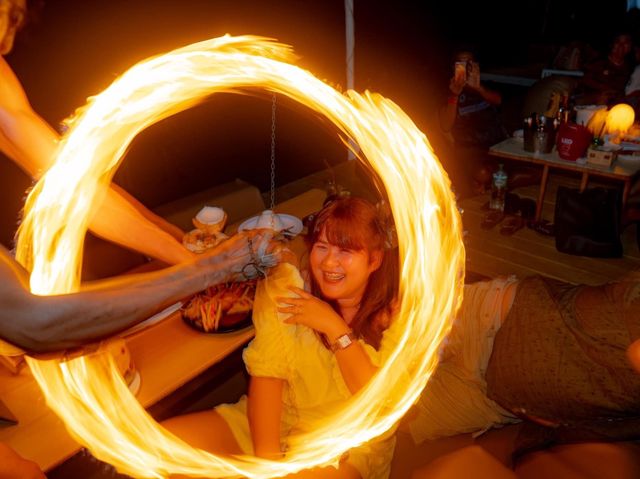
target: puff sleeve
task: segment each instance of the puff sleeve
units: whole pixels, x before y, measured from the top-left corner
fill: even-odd
[[[303,281],[296,267],[288,263],[282,263],[270,271],[269,275],[263,280],[259,282],[256,292],[253,311],[253,320],[256,332],[255,337],[243,352],[243,359],[250,375],[256,377],[270,377],[289,380],[293,374],[294,356],[295,352],[294,345],[296,330],[296,326],[282,322],[289,315],[277,312],[277,297],[295,296],[289,287],[295,286],[303,289]]]

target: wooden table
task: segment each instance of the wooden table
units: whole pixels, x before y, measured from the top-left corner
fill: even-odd
[[[168,395],[248,342],[253,336],[253,328],[221,335],[210,335],[198,333],[184,324],[177,312],[163,320],[126,338],[134,363],[141,376],[141,388],[136,397],[144,407],[149,407]],[[18,419],[19,425],[0,428],[0,440],[8,444],[24,457],[34,461],[45,471],[61,463],[79,451],[81,446],[68,434],[63,423],[47,406],[43,394],[26,366],[19,374],[13,375],[6,369],[0,366],[0,397]],[[276,212],[291,214],[301,218],[321,208],[327,192],[317,189],[311,189],[303,194],[277,205]]]
[[[542,208],[550,168],[555,168],[570,171],[574,171],[581,174],[580,192],[586,188],[590,176],[603,177],[623,182],[622,206],[623,210],[626,204],[633,179],[640,170],[640,157],[619,156],[610,167],[597,166],[577,161],[568,161],[560,158],[555,149],[550,153],[544,154],[525,151],[523,147],[523,139],[509,138],[491,147],[489,152],[492,156],[539,165],[543,167],[541,182],[539,188],[535,219],[537,221],[541,220]]]

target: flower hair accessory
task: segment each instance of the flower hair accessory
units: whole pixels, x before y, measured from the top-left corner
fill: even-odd
[[[387,249],[393,249],[398,246],[396,229],[390,207],[386,201],[383,199],[376,203],[376,207],[378,214],[378,220],[380,229],[383,231],[385,237],[384,248]]]

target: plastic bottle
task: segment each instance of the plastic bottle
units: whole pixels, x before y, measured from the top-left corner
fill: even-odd
[[[504,165],[500,163],[498,170],[493,173],[490,204],[489,202],[489,208],[493,210],[504,211],[507,183],[508,178],[507,174],[504,170]]]
[[[529,116],[524,118],[523,127],[524,151],[534,152],[533,141],[534,134],[536,130],[536,124],[537,118],[535,113],[533,113]]]

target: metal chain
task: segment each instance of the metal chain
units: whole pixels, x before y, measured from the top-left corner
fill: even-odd
[[[273,210],[275,203],[275,162],[276,120],[276,97],[275,92],[272,96],[272,101],[271,144],[271,156],[270,189],[270,209]]]

